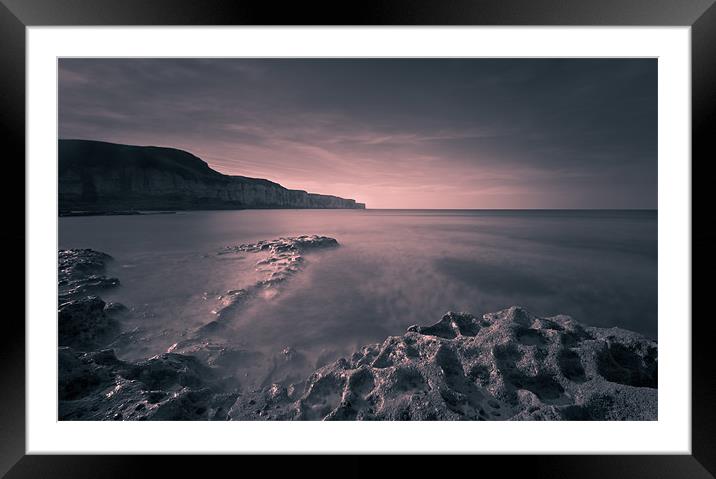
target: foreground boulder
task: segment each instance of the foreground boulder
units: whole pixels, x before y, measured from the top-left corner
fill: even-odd
[[[106,265],[113,259],[107,254],[89,249],[69,249],[58,251],[58,345],[88,350],[97,349],[118,335],[120,330],[117,318],[127,308],[117,303],[106,303],[93,293],[115,287],[120,284],[118,279],[105,276]]]
[[[539,318],[517,307],[477,318],[467,314],[447,313],[438,324],[427,327],[411,326],[405,335],[387,338],[383,343],[364,347],[350,357],[341,359],[314,372],[304,383],[289,387],[275,385],[239,398],[228,413],[232,419],[355,420],[657,420],[657,343],[640,335],[617,328],[610,329],[586,327],[566,316]]]
[[[115,278],[104,276],[107,263],[112,260],[110,255],[89,249],[67,249],[58,251],[58,283],[60,302],[117,286],[120,281]]]
[[[211,369],[201,364],[196,358],[177,354],[163,354],[135,363],[124,362],[118,359],[112,350],[106,350],[84,353],[68,348],[59,348],[59,402],[58,415],[60,420],[225,420],[230,406],[236,400],[237,394],[216,379]]]
[[[108,305],[97,296],[88,296],[69,300],[59,305],[58,310],[58,341],[60,346],[68,346],[78,348],[85,351],[99,348],[118,335],[120,330],[119,324],[116,318],[118,306],[112,304]]]
[[[105,349],[106,345],[116,340],[121,331],[120,319],[127,309],[119,303],[106,303],[100,298],[89,293],[117,286],[120,281],[104,276],[106,264],[112,259],[107,254],[88,249],[59,250],[59,253],[58,357],[58,419],[63,420],[203,420],[226,419],[228,410],[237,397],[230,381],[217,379],[213,370],[192,356],[167,353],[134,363],[119,360],[112,349]]]

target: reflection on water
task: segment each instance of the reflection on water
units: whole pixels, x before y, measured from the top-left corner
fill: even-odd
[[[253,350],[273,352],[289,347],[305,353],[317,363],[350,353],[357,346],[382,340],[389,335],[402,334],[409,325],[433,323],[448,309],[483,314],[519,304],[540,315],[568,314],[591,326],[620,326],[657,338],[657,215],[655,211],[531,211],[251,210],[239,211],[183,212],[171,215],[84,217],[60,218],[60,248],[91,248],[109,253],[116,259],[109,272],[120,279],[122,287],[102,295],[105,300],[124,302],[133,312],[123,326],[154,332],[145,350],[146,355],[160,353],[189,330],[212,321],[221,294],[251,285],[260,279],[253,254],[216,255],[223,247],[285,236],[320,234],[336,238],[342,247],[306,253],[305,267],[270,298],[259,298],[237,312],[227,339]]]

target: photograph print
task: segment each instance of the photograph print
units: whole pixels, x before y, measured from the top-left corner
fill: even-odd
[[[658,421],[657,266],[657,59],[644,58],[58,58],[58,419],[62,421],[135,420],[294,421],[298,420],[469,421]]]

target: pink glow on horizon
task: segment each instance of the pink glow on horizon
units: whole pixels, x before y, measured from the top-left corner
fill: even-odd
[[[428,138],[415,135],[373,135],[363,132],[351,137],[344,134],[322,139],[320,145],[275,136],[261,144],[220,141],[201,143],[192,138],[176,137],[163,142],[152,141],[150,136],[134,135],[130,138],[99,138],[106,141],[139,145],[171,147],[188,151],[207,162],[210,167],[224,174],[266,179],[278,183],[287,188],[354,199],[374,209],[480,209],[565,208],[564,197],[571,196],[571,192],[552,188],[548,195],[538,188],[530,187],[530,183],[551,182],[559,175],[567,182],[574,175],[568,171],[547,171],[522,165],[517,167],[506,162],[504,167],[499,167],[500,162],[488,158],[483,166],[480,160],[457,166],[453,162],[445,161],[438,155],[425,152],[433,139],[449,136],[445,131]],[[388,151],[375,151],[376,144],[385,147]],[[466,133],[453,133],[453,137],[465,137]]]
[[[370,208],[442,208],[446,209],[515,208],[648,208],[656,206],[656,115],[652,113],[656,89],[656,63],[647,61],[469,60],[358,60],[131,59],[61,59],[59,66],[59,137],[178,148],[193,153],[221,173],[268,179],[289,188],[354,199]]]
[[[420,139],[406,137],[396,152],[370,155],[360,151],[339,153],[324,147],[278,139],[265,146],[219,143],[197,146],[194,142],[181,139],[160,143],[139,136],[132,139],[105,139],[130,144],[173,147],[191,152],[208,163],[210,167],[224,174],[269,179],[287,188],[354,199],[366,204],[368,208],[412,209],[518,208],[534,199],[534,193],[520,184],[518,171],[513,168],[507,169],[480,167],[465,167],[458,169],[436,156],[427,155],[419,150]],[[386,144],[397,140],[383,137],[360,137],[363,145]]]

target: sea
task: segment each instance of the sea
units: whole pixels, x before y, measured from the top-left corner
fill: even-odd
[[[625,328],[657,340],[657,210],[291,210],[194,211],[147,215],[59,217],[59,248],[91,248],[113,256],[106,275],[118,277],[121,286],[99,293],[105,301],[123,303],[130,312],[121,318],[123,331],[138,331],[136,343],[116,350],[121,359],[137,360],[165,352],[197,328],[214,320],[227,292],[246,288],[265,278],[257,263],[262,258],[254,252],[221,253],[228,247],[285,237],[316,234],[335,238],[340,246],[306,251],[298,271],[268,294],[258,296],[236,311],[222,339],[245,350],[262,352],[262,358],[292,350],[302,354],[305,372],[353,352],[364,345],[384,341],[389,335],[402,335],[411,324],[428,325],[437,322],[448,311],[470,312],[476,316],[518,305],[539,316],[568,315],[588,326]]]

